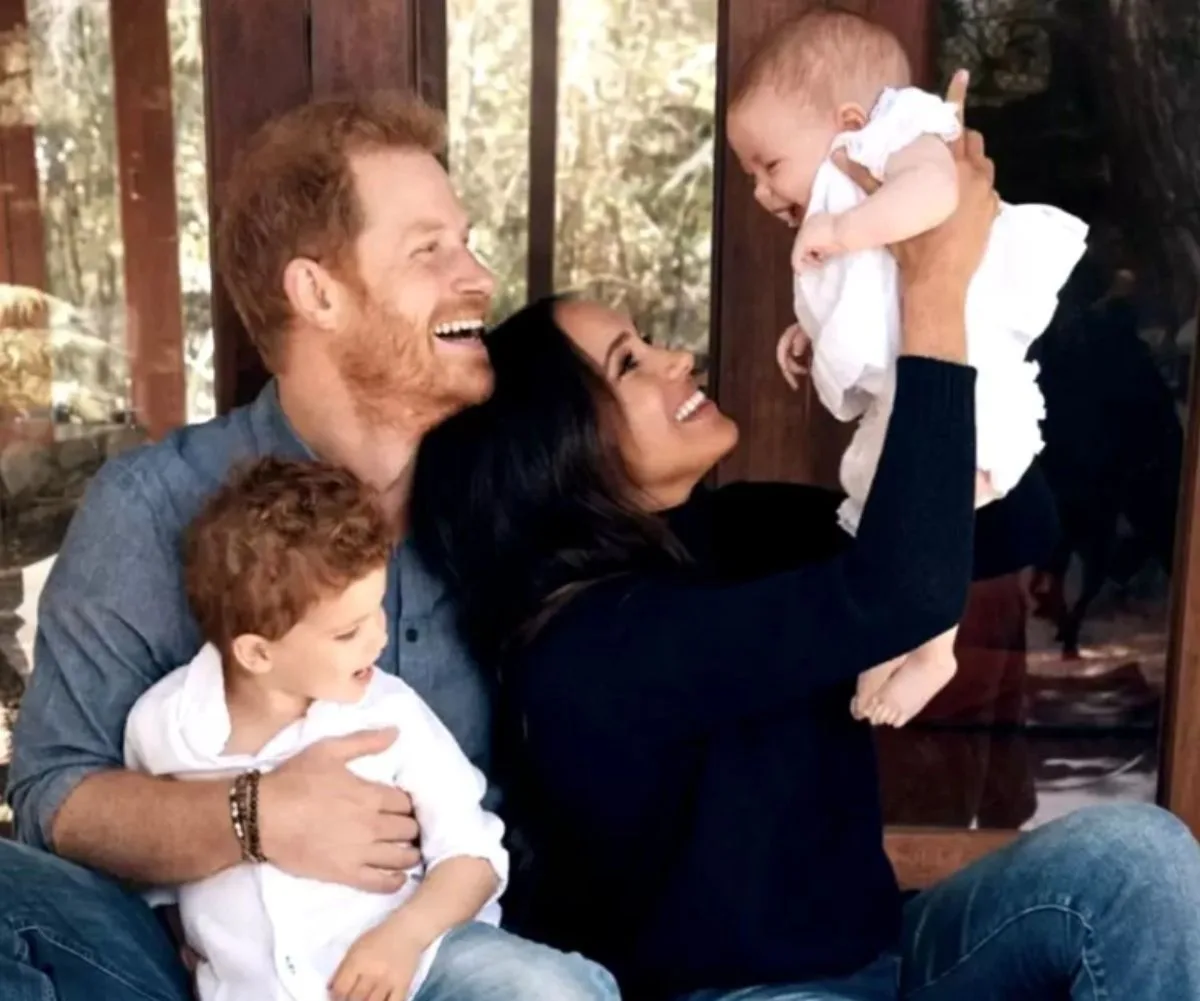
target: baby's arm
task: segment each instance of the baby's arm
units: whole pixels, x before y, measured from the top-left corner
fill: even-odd
[[[882,185],[861,204],[835,217],[836,239],[846,252],[882,247],[902,241],[940,225],[956,210],[958,198],[957,173],[952,154],[946,144],[937,136],[926,134],[888,158]]]

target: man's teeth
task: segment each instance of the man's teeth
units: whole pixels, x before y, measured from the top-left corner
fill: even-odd
[[[482,321],[478,319],[466,319],[439,323],[433,329],[434,336],[448,339],[478,337],[483,335],[485,329]]]
[[[675,421],[680,422],[685,421],[693,415],[708,399],[706,395],[701,391],[697,390],[694,394],[685,401],[678,409],[675,414]]]

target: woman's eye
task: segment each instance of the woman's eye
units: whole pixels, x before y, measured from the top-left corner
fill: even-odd
[[[625,375],[637,368],[637,361],[631,352],[622,356],[618,364],[618,377]]]

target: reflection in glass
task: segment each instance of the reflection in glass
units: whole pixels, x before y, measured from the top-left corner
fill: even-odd
[[[656,3],[574,2],[561,3],[558,133],[556,287],[580,291],[630,311],[642,332],[658,343],[685,346],[704,357],[708,351],[711,255],[717,3],[713,0],[662,0]]]
[[[1081,216],[1092,226],[1088,253],[1064,290],[1054,323],[1033,349],[1047,406],[1041,467],[1052,490],[1061,524],[1060,546],[1044,566],[975,586],[960,636],[960,674],[914,728],[879,735],[888,821],[958,827],[1029,827],[1093,801],[1155,799],[1158,733],[1165,683],[1171,572],[1200,268],[1200,92],[1194,71],[1200,52],[1200,19],[1187,5],[1155,0],[1116,5],[1072,0],[941,0],[940,11],[942,73],[964,64],[973,72],[968,121],[985,135],[1002,197],[1011,202],[1049,202]]]

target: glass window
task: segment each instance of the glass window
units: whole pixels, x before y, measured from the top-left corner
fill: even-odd
[[[557,215],[555,283],[558,288],[578,291],[629,311],[642,332],[656,343],[684,347],[696,352],[703,371],[709,346],[712,241],[717,12],[716,0],[672,0],[636,4],[576,0],[560,4],[557,153]]]
[[[531,30],[530,0],[448,0],[448,96],[449,168],[471,220],[476,251],[498,277],[493,313],[500,318],[511,313],[525,303],[526,260],[528,247]]]

